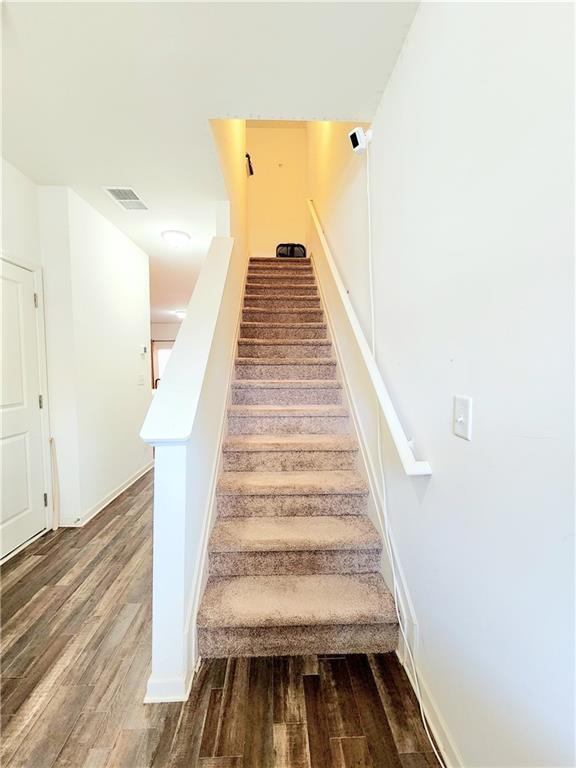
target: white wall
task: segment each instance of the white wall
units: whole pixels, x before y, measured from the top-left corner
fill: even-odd
[[[137,476],[151,462],[151,450],[140,441],[139,431],[151,398],[150,373],[148,256],[99,213],[70,191],[68,203],[77,392],[82,513],[86,514],[97,509],[101,502],[125,484],[127,479]]]
[[[432,479],[407,479],[385,433],[384,454],[388,511],[419,624],[418,664],[425,688],[463,766],[574,766],[574,631],[573,292],[573,9],[567,4],[492,4],[434,3],[421,6],[376,116],[371,154],[377,350],[379,365],[408,433],[415,437],[419,457],[432,463]],[[365,159],[342,151],[344,127],[334,125],[324,147],[311,131],[309,151],[318,157],[310,188],[357,313],[368,332],[366,242],[361,230],[366,211],[362,190]],[[452,398],[457,393],[474,397],[473,441],[467,443],[451,434]],[[344,181],[334,194],[322,193],[323,176],[330,172]]]
[[[103,506],[151,463],[151,451],[139,438],[139,430],[151,397],[149,351],[143,357],[139,346],[149,344],[148,260],[146,255],[115,227],[69,189],[61,187],[38,187],[41,250],[44,277],[51,433],[55,440],[61,498],[61,525],[81,524]]]
[[[248,231],[249,255],[254,257],[275,255],[276,245],[283,242],[306,243],[306,158],[307,144],[305,124],[268,121],[248,122],[246,134],[246,149],[250,153],[255,174],[248,179]]]
[[[2,158],[2,255],[16,257],[22,261],[26,261],[35,266],[39,265],[40,259],[36,186],[33,182],[16,168]]]

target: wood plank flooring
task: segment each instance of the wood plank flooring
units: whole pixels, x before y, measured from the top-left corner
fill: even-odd
[[[82,529],[62,529],[35,542],[1,568],[2,671],[1,688],[2,743],[0,762],[6,768],[361,768],[424,768],[437,765],[421,724],[413,692],[395,656],[239,658],[204,660],[187,703],[142,705],[149,667],[151,607],[151,530],[152,476],[149,472]]]

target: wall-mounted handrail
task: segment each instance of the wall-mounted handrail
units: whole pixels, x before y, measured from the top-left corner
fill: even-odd
[[[417,460],[414,455],[376,362],[373,356],[334,260],[319,219],[313,200],[309,199],[308,204],[311,217],[333,279],[346,314],[378,400],[379,405],[384,416],[393,441],[406,474],[412,476],[427,476],[433,474],[429,462]]]
[[[177,336],[161,382],[151,403],[140,434],[143,441],[153,445],[186,442],[192,433],[207,366],[231,261],[234,239],[229,237],[214,237],[187,307],[187,311]]]

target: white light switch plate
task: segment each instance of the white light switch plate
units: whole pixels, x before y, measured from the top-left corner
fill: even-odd
[[[469,441],[471,440],[472,428],[472,398],[464,396],[454,396],[453,426],[453,433],[457,436]]]

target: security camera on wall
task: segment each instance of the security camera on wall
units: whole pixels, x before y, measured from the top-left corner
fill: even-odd
[[[360,154],[365,152],[372,138],[372,130],[364,131],[363,127],[357,127],[348,133],[352,149],[355,153]]]

